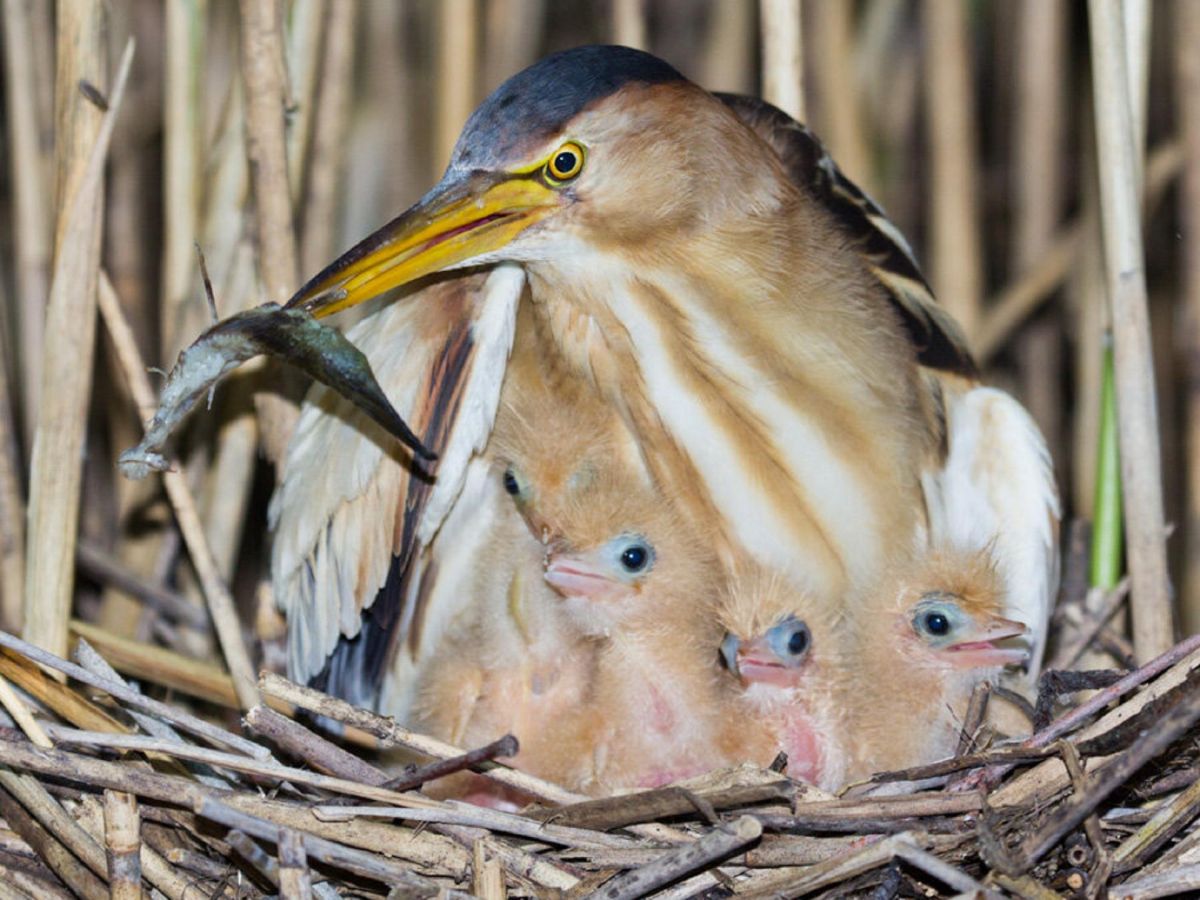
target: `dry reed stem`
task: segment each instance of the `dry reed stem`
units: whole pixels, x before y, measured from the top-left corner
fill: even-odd
[[[163,472],[163,481],[194,566],[197,572],[213,623],[242,708],[249,709],[259,701],[251,664],[232,597],[222,579],[207,541],[186,476],[177,470]],[[153,391],[124,313],[107,277],[101,277],[99,296],[100,309],[143,422],[151,419],[156,405]]]
[[[800,0],[760,0],[760,31],[762,50],[762,97],[799,121],[804,122],[806,113]]]
[[[68,849],[33,817],[23,807],[3,786],[5,777],[14,774],[6,770],[0,770],[0,814],[13,830],[17,832],[35,851],[48,868],[69,888],[72,895],[89,900],[107,900],[108,892],[103,882],[76,859]]]
[[[245,132],[255,204],[259,257],[259,268],[267,300],[283,304],[298,286],[298,265],[286,150],[285,115],[286,93],[281,8],[278,0],[247,0],[239,5],[241,17],[241,66],[245,97]],[[257,400],[263,450],[281,473],[288,440],[298,415],[296,405],[278,396],[262,395]]]
[[[281,900],[308,900],[312,895],[312,882],[302,836],[299,832],[288,829],[280,829],[278,842],[279,878],[280,896]]]
[[[19,450],[19,437],[7,374],[16,368],[9,366],[6,348],[0,346],[0,619],[8,629],[17,630],[21,627],[24,608],[23,596],[25,584],[25,506],[21,489],[21,460]]]
[[[112,900],[133,900],[141,897],[140,822],[136,798],[128,793],[106,790],[103,795],[104,831],[109,881]]]
[[[107,877],[107,864],[104,851],[99,842],[93,839],[62,807],[54,797],[50,795],[42,783],[30,774],[15,772],[3,767],[0,771],[0,785],[10,794],[58,841],[67,848],[93,873],[102,879]]]
[[[754,91],[755,9],[751,2],[736,3],[716,3],[709,10],[709,24],[701,57],[701,84],[709,90],[748,94]]]
[[[759,838],[762,833],[762,825],[751,816],[743,816],[735,821],[716,827],[700,837],[695,843],[665,853],[660,859],[621,875],[604,885],[602,889],[588,895],[588,900],[636,900],[681,877],[730,856]]]
[[[311,154],[304,194],[301,257],[303,272],[317,272],[335,253],[335,232],[341,196],[339,185],[343,170],[351,100],[354,54],[354,37],[358,6],[351,0],[334,0],[329,5],[324,24],[325,43],[323,57],[320,63],[321,80],[314,102],[316,112],[311,142]]]
[[[7,679],[0,675],[0,702],[12,717],[18,726],[35,745],[44,748],[53,747],[52,743],[42,727],[33,716],[27,705],[21,699]]]
[[[1130,107],[1130,80],[1126,70],[1120,5],[1114,0],[1089,0],[1101,201],[1109,304],[1113,322],[1118,424],[1129,567],[1131,575],[1134,649],[1140,660],[1151,658],[1170,647],[1174,638],[1174,622],[1167,573],[1158,422],[1141,232],[1135,133]]]
[[[123,733],[129,730],[114,718],[68,687],[46,674],[40,669],[16,654],[0,653],[0,673],[54,713],[69,722],[83,728]]]
[[[645,4],[645,0],[612,0],[612,37],[615,44],[643,50],[649,50]]]
[[[238,707],[238,698],[232,679],[225,671],[217,667],[151,644],[122,637],[74,618],[71,622],[71,631],[94,646],[115,669],[134,679],[154,682],[192,697],[233,708]]]
[[[188,298],[193,292],[194,248],[199,228],[201,169],[201,146],[204,133],[203,74],[204,70],[207,0],[167,0],[164,13],[165,29],[163,120],[163,217],[160,314],[162,359],[171,360],[188,341],[196,317]]]
[[[56,725],[46,725],[58,744],[128,750],[170,757],[291,783],[408,808],[426,809],[439,807],[440,803],[415,794],[406,794],[274,763],[261,763],[244,755],[212,750],[141,735],[83,731]]]
[[[270,752],[266,748],[224,730],[176,708],[144,696],[120,683],[96,675],[79,666],[69,662],[7,633],[0,632],[0,645],[26,657],[31,661],[104,691],[125,704],[156,716],[194,735],[201,737],[218,746],[223,746],[256,759],[270,759]]]
[[[323,77],[321,62],[322,48],[329,40],[327,20],[332,0],[303,0],[293,4],[285,11],[284,42],[287,105],[286,130],[286,150],[290,196],[299,216],[303,215],[304,173],[308,163],[310,142],[321,115],[316,99],[319,84]],[[302,262],[301,275],[313,270],[305,268]]]
[[[1184,402],[1186,410],[1185,457],[1186,494],[1185,557],[1190,563],[1185,566],[1182,599],[1185,629],[1190,632],[1200,630],[1200,53],[1195,52],[1200,43],[1200,5],[1190,0],[1176,0],[1173,9],[1177,112],[1185,159],[1179,200],[1181,268],[1181,290],[1183,301],[1183,333],[1180,347],[1187,387]]]
[[[433,177],[440,177],[459,134],[476,103],[475,70],[478,52],[478,27],[473,0],[443,0],[435,8],[437,36],[436,57],[436,106],[434,118],[433,165]]]
[[[852,3],[810,3],[812,43],[815,66],[815,87],[819,100],[817,129],[843,172],[868,193],[873,193],[876,187],[856,81],[853,55],[854,43],[855,9]]]
[[[140,828],[136,835],[138,843],[138,855],[136,864],[147,881],[170,900],[195,900],[198,890],[194,880],[181,874],[159,852],[140,839]],[[99,840],[106,837],[106,809],[95,796],[84,794],[79,801],[78,811],[79,823],[94,839]],[[136,805],[136,800],[132,795],[110,792],[131,798],[129,802]],[[104,798],[110,793],[106,790]]]
[[[192,603],[182,595],[146,581],[88,541],[80,541],[77,547],[76,558],[77,566],[88,576],[125,593],[143,603],[153,608],[155,612],[175,621],[200,629],[207,628],[208,618],[204,609]]]
[[[400,726],[391,719],[382,717],[315,690],[298,685],[274,673],[264,672],[260,675],[259,687],[263,694],[355,727],[376,737],[386,745],[403,747],[440,760],[462,755],[464,750],[439,740],[413,732]],[[541,779],[497,764],[481,772],[486,778],[540,800],[560,806],[589,799]]]
[[[45,305],[48,297],[51,261],[49,191],[46,167],[39,145],[44,123],[39,120],[32,15],[39,14],[26,0],[4,0],[4,20],[7,142],[10,165],[10,184],[14,208],[13,239],[15,247],[15,279],[19,341],[19,370],[25,443],[31,447],[42,380],[41,371]]]
[[[59,22],[61,55],[78,58],[73,63],[60,59],[60,76],[69,78],[78,99],[59,110],[72,121],[59,120],[63,151],[62,165],[75,171],[62,177],[64,202],[59,227],[60,238],[47,310],[42,397],[31,463],[24,630],[30,639],[51,650],[64,654],[74,586],[74,558],[78,524],[87,407],[90,393],[95,330],[95,302],[103,202],[104,161],[132,60],[133,42],[126,44],[106,114],[101,115],[76,88],[78,78],[102,79],[96,73],[103,64],[102,29],[104,7],[91,4],[66,4]],[[83,125],[99,115],[94,128]]]
[[[477,839],[473,848],[473,874],[472,887],[474,894],[484,900],[507,900],[507,895],[503,869],[497,860],[487,855],[483,841]]]
[[[977,178],[979,159],[975,104],[971,92],[970,7],[959,0],[924,0],[920,8],[927,41],[924,51],[925,115],[929,153],[930,280],[940,299],[962,327],[972,347],[982,313],[983,271]]]
[[[546,0],[491,0],[485,7],[485,25],[484,66],[482,76],[482,88],[488,93],[509,77],[535,61],[541,48],[545,15]]]

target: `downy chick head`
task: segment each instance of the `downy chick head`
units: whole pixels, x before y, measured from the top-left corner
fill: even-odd
[[[568,490],[540,495],[536,514],[546,523],[551,539],[547,545],[545,580],[562,596],[570,614],[587,634],[605,634],[615,628],[652,627],[657,630],[671,627],[681,617],[698,610],[717,582],[711,543],[704,542],[702,533],[679,516],[665,497],[620,465],[611,464],[596,468],[585,482]]]
[[[886,603],[883,617],[867,616],[866,630],[881,628],[886,632],[878,642],[868,638],[864,646],[895,646],[903,664],[919,667],[952,679],[1025,661],[1027,651],[1022,647],[1002,646],[998,642],[1026,634],[1026,625],[1003,617],[1005,593],[988,551],[941,549],[910,562],[883,579],[882,590]]]
[[[750,719],[768,723],[766,737],[770,742],[771,754],[755,761],[765,763],[780,748],[788,755],[788,774],[828,788],[840,783],[844,767],[841,750],[843,726],[834,691],[842,669],[841,635],[836,616],[828,604],[817,603],[780,574],[756,566],[741,566],[732,574],[718,609],[718,620],[725,631],[719,655],[736,683],[734,690],[741,721],[748,725]],[[763,756],[753,744],[762,740],[753,736],[749,749]]]

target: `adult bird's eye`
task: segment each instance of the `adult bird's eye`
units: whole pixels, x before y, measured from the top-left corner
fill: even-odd
[[[621,564],[625,570],[631,573],[637,573],[643,571],[646,567],[650,558],[648,549],[642,544],[633,544],[623,550],[620,557]]]
[[[544,171],[547,178],[553,183],[560,184],[573,179],[580,173],[583,163],[583,150],[581,146],[572,142],[568,142],[560,147],[546,163]]]

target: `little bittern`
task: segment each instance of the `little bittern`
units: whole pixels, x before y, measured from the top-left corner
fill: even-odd
[[[380,382],[421,439],[440,456],[434,477],[326,391],[316,390],[304,408],[275,501],[274,585],[289,619],[291,674],[403,715],[406,679],[457,614],[497,518],[493,473],[485,455],[509,365],[537,365],[562,402],[582,393],[613,410],[656,491],[711,532],[718,559],[753,557],[830,615],[876,580],[894,545],[909,550],[963,526],[966,544],[993,544],[1018,617],[1043,632],[1053,570],[1056,500],[1039,435],[1020,415],[996,416],[971,401],[981,389],[955,324],[936,306],[904,241],[883,214],[840,173],[809,132],[760,101],[712,96],[651,55],[621,47],[584,47],[553,55],[508,80],[469,118],[442,179],[421,201],[318,273],[289,303],[322,316],[444,272],[466,272],[376,311],[349,334],[375,364]]]

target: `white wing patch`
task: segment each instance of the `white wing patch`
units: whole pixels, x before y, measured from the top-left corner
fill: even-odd
[[[408,488],[407,456],[382,429],[331,390],[317,386],[308,394],[289,448],[284,480],[272,499],[269,516],[273,530],[272,579],[276,601],[288,619],[290,676],[303,683],[319,673],[341,637],[353,637],[360,631],[362,610],[369,607],[387,578],[396,549],[397,513]],[[492,429],[524,278],[516,266],[498,266],[475,297],[472,335],[476,350],[456,417],[443,450],[436,483],[418,529],[420,546],[428,544],[461,492],[470,456],[483,447]],[[411,422],[426,399],[420,395],[442,346],[427,336],[428,301],[419,297],[381,307],[348,331],[348,337],[369,359],[379,382],[399,413]]]
[[[1049,451],[1033,419],[1014,398],[995,388],[975,387],[963,393],[946,392],[946,410],[949,453],[943,470],[925,474],[922,480],[930,515],[930,543],[969,548],[990,548],[1006,591],[1006,615],[1029,626],[1032,640],[1029,674],[1036,679],[1045,647],[1058,578],[1058,528],[1061,512]]]

